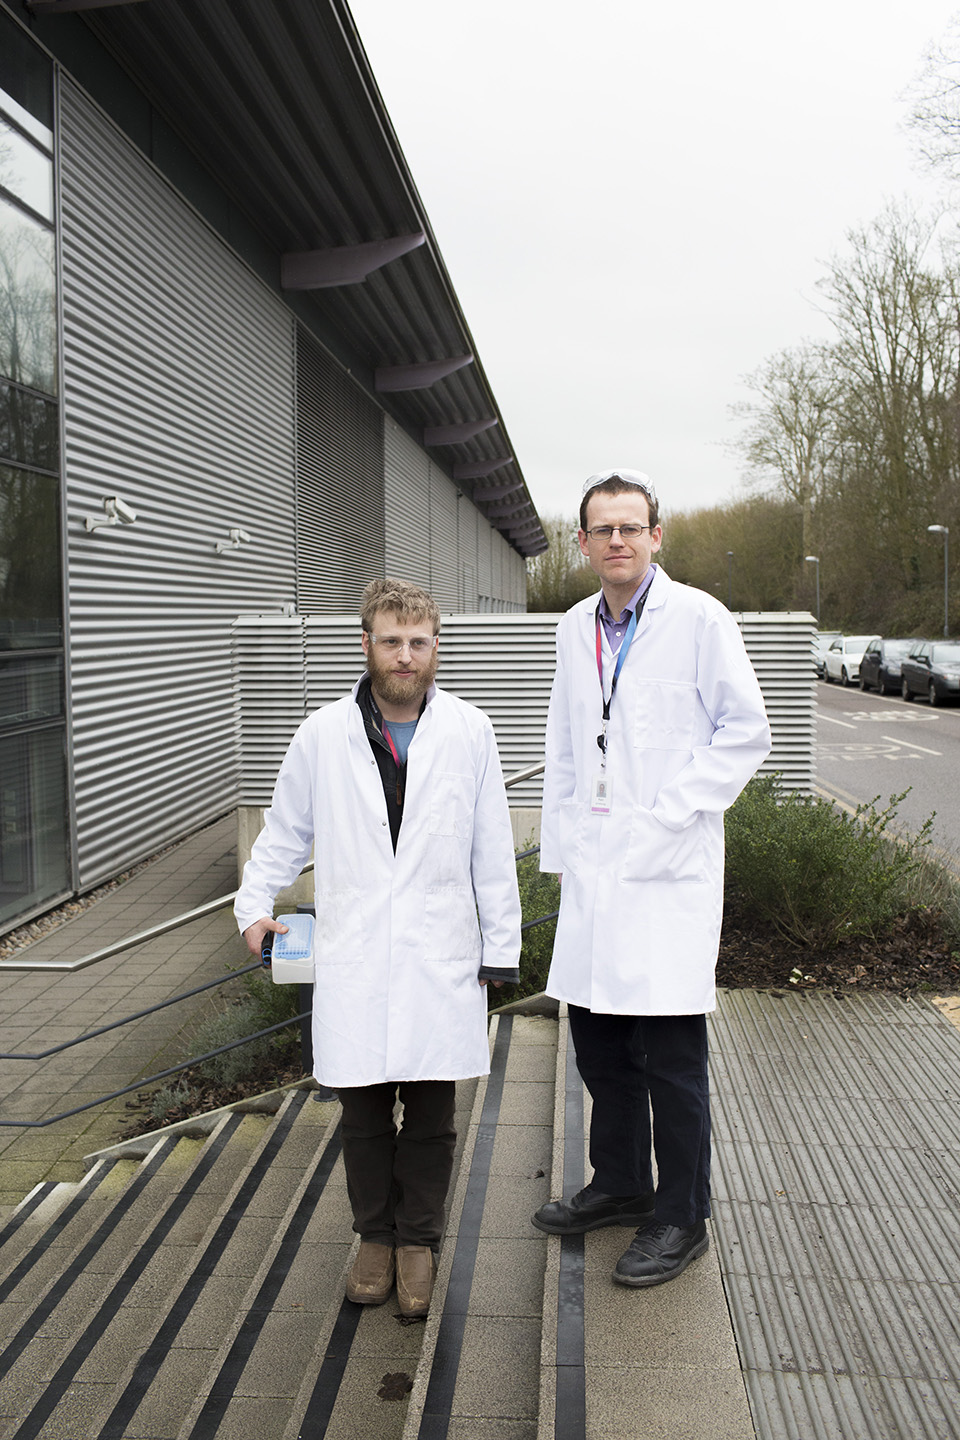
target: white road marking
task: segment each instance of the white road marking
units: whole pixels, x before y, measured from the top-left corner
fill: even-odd
[[[845,721],[839,720],[831,716],[823,714],[818,714],[817,718],[837,724],[846,728],[856,729],[858,727]]]
[[[916,743],[903,740],[895,740],[891,737],[882,737],[882,739],[887,740],[896,745],[906,745],[913,749],[919,750],[928,755],[940,757],[943,753],[914,744]]]
[[[917,722],[937,722],[941,716],[921,710],[910,710],[905,705],[902,709],[893,711],[889,710],[876,711],[844,712],[851,720],[862,722],[870,722],[879,721],[884,723]]]

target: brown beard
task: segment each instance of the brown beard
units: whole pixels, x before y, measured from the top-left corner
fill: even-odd
[[[423,699],[436,674],[439,658],[438,650],[434,648],[429,658],[415,673],[406,679],[393,675],[390,665],[382,665],[372,645],[366,656],[368,670],[374,692],[392,705],[411,705]]]

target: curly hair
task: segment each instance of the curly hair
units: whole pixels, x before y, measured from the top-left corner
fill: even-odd
[[[392,578],[371,580],[364,589],[359,612],[363,630],[372,634],[376,615],[383,610],[393,612],[401,623],[424,622],[430,625],[434,636],[440,631],[440,613],[435,601],[424,589],[409,582]]]

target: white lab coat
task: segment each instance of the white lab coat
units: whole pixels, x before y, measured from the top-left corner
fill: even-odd
[[[613,792],[609,816],[591,812],[591,786],[600,768],[601,697],[596,660],[596,595],[578,603],[561,619],[557,632],[557,668],[548,715],[540,869],[562,873],[561,906],[547,990],[550,995],[603,1014],[703,1014],[715,1008],[715,970],[721,922],[724,851],[723,814],[770,750],[770,734],[760,689],[736,624],[724,606],[704,592],[673,582],[658,566],[612,702],[606,771]],[[605,687],[608,694],[614,660],[604,636]]]
[[[459,1079],[489,1072],[485,989],[477,982],[480,965],[514,970],[520,959],[520,910],[511,826],[494,733],[487,717],[475,707],[432,685],[408,753],[403,821],[394,855],[381,777],[354,693],[311,714],[296,732],[279,773],[273,799],[245,870],[234,908],[240,929],[273,912],[274,895],[300,872],[315,841],[315,887],[313,1048],[316,1080],[333,1088],[402,1080]]]

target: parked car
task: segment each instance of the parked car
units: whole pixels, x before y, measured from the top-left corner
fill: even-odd
[[[901,692],[905,700],[911,700],[914,695],[924,694],[931,705],[938,705],[949,699],[960,699],[960,640],[919,641],[901,663]]]
[[[832,641],[840,637],[843,632],[835,631],[818,631],[815,636],[815,665],[817,676],[821,679],[825,677],[825,654]]]
[[[859,684],[861,690],[877,689],[883,694],[899,693],[901,689],[901,662],[909,653],[912,647],[920,643],[918,637],[904,639],[890,638],[877,638],[871,641],[864,652],[859,669]]]
[[[849,636],[841,635],[830,644],[825,656],[825,681],[837,680],[844,685],[848,685],[858,680],[860,661],[865,650],[875,637],[869,635]]]

